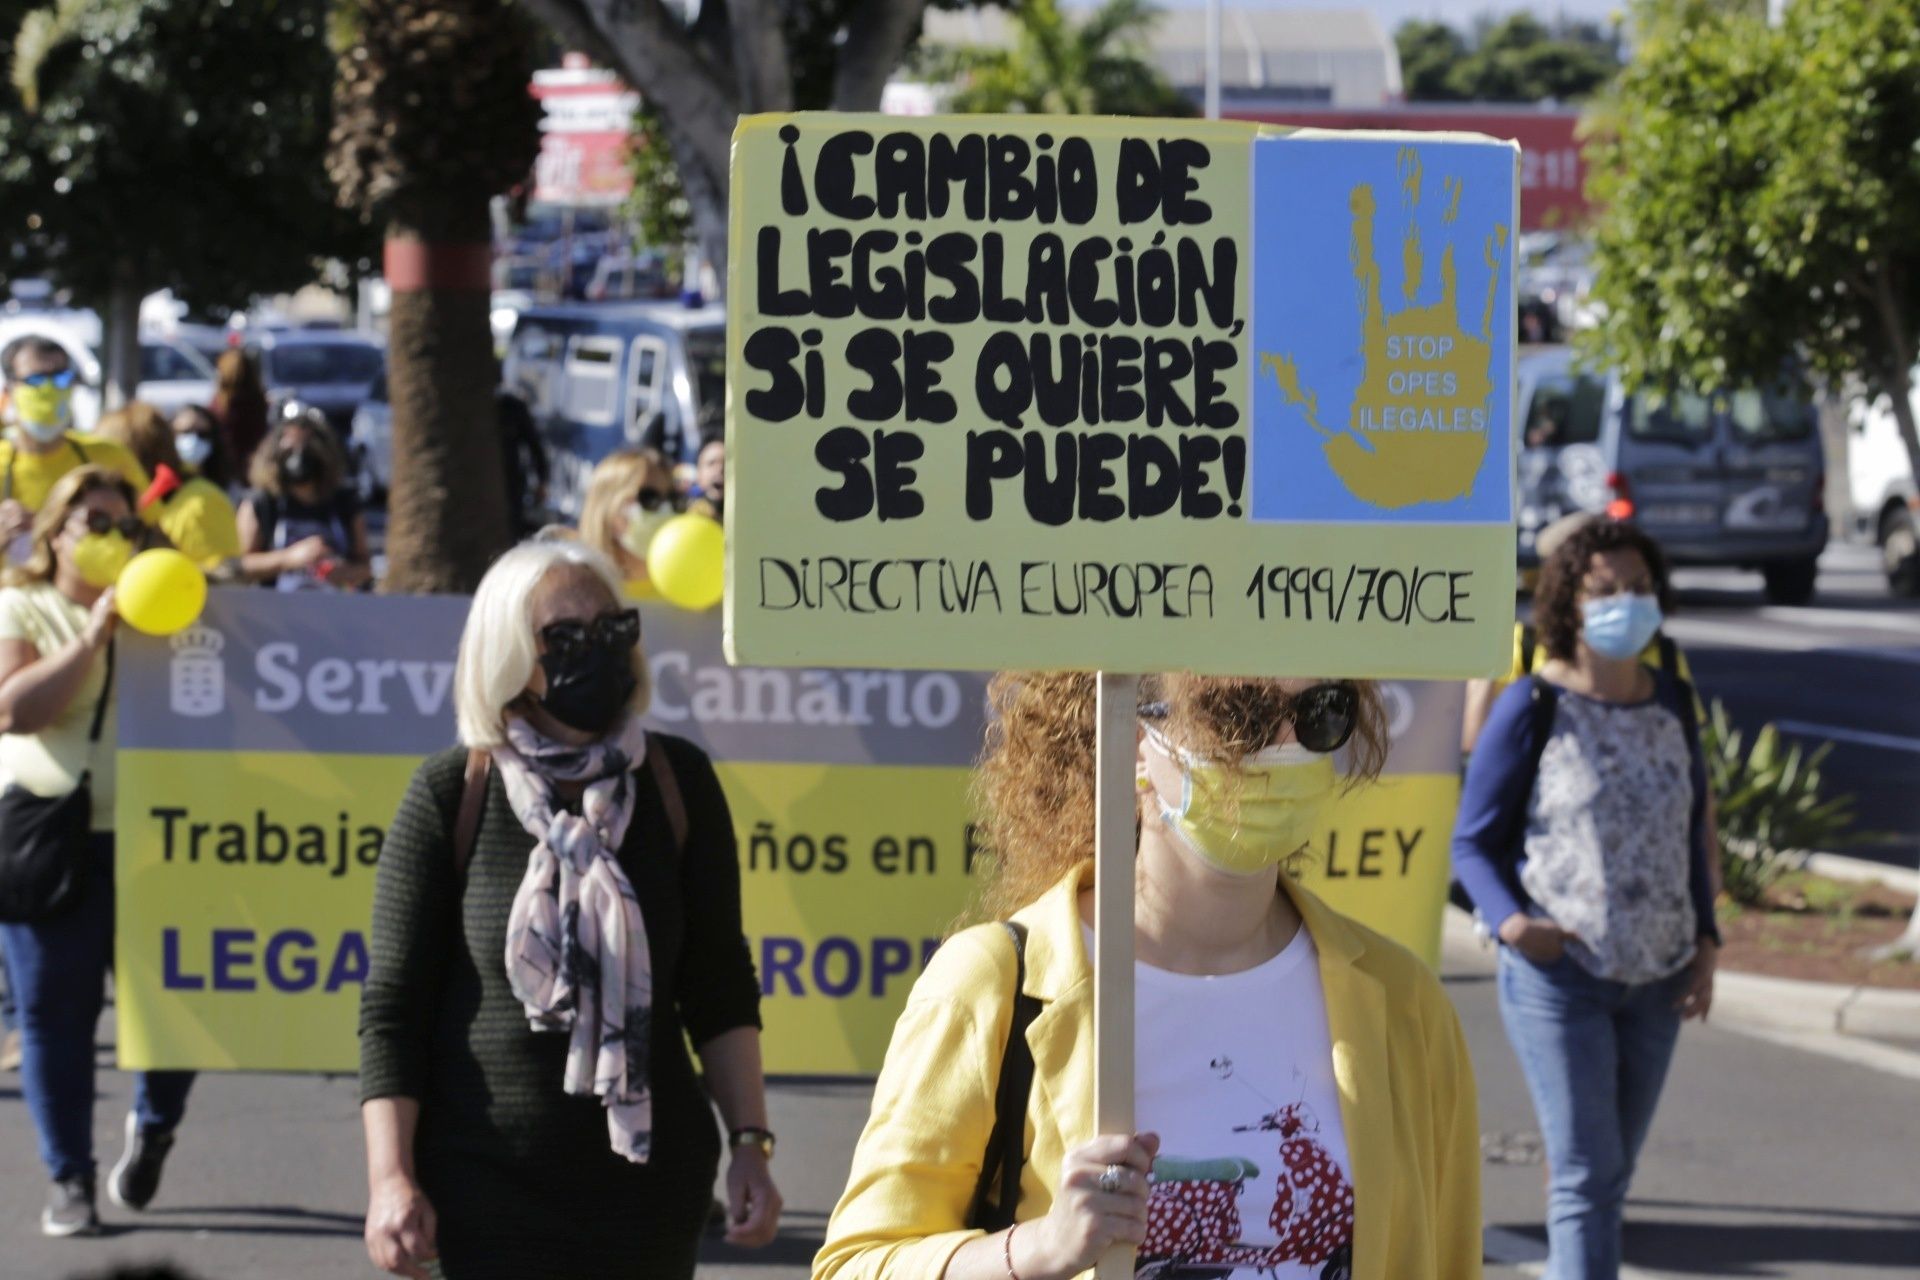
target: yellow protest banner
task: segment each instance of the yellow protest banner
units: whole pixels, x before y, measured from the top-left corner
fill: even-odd
[[[1019,117],[905,118],[806,114],[746,118],[735,134],[729,287],[727,647],[732,661],[775,666],[1042,668],[1414,677],[1492,673],[1507,648],[1513,578],[1511,402],[1516,149],[1480,138],[1263,134],[1235,122]]]
[[[464,600],[322,599],[262,592],[216,592],[203,623],[172,643],[138,636],[124,640],[117,827],[119,1060],[124,1067],[353,1072],[374,877],[383,833],[420,758],[452,742],[448,681]],[[652,727],[692,738],[713,755],[734,815],[746,932],[761,986],[767,1068],[776,1075],[863,1076],[877,1072],[894,1019],[929,955],[971,905],[980,846],[969,820],[970,765],[983,737],[981,681],[953,672],[806,672],[729,668],[720,661],[717,618],[649,606],[644,627],[656,686]],[[1460,691],[1456,684],[1387,685],[1394,742],[1382,782],[1340,798],[1298,872],[1335,905],[1435,961],[1454,806]]]

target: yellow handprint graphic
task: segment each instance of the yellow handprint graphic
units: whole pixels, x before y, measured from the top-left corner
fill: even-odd
[[[1273,377],[1285,401],[1301,410],[1307,424],[1322,437],[1326,459],[1346,488],[1363,503],[1391,510],[1470,497],[1495,431],[1506,432],[1509,425],[1494,412],[1506,397],[1495,395],[1493,324],[1503,273],[1509,268],[1508,224],[1495,224],[1480,247],[1490,272],[1477,332],[1470,332],[1460,323],[1454,238],[1450,233],[1439,257],[1439,296],[1424,304],[1427,254],[1415,216],[1421,200],[1424,177],[1419,149],[1403,145],[1396,157],[1404,230],[1401,234],[1402,298],[1398,310],[1389,311],[1382,300],[1382,276],[1376,244],[1377,200],[1373,183],[1356,183],[1349,192],[1350,255],[1361,314],[1360,353],[1363,371],[1344,424],[1331,428],[1321,419],[1319,397],[1306,383],[1293,353],[1262,352],[1260,375]],[[1441,178],[1440,226],[1449,230],[1457,224],[1464,185],[1460,177]]]

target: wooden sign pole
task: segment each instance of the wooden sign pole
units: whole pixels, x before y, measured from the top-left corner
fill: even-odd
[[[1134,941],[1137,703],[1139,676],[1102,673],[1097,676],[1096,821],[1095,997],[1094,1002],[1096,1133],[1132,1135],[1135,1127]],[[1134,1273],[1134,1249],[1121,1245],[1106,1252],[1096,1269],[1097,1280],[1130,1280]]]

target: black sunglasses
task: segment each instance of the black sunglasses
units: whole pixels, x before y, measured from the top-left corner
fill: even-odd
[[[577,656],[591,646],[603,646],[608,648],[631,649],[638,644],[641,634],[641,617],[637,610],[630,609],[619,612],[603,615],[589,622],[567,619],[554,622],[540,629],[539,634],[548,655],[564,660]]]
[[[86,523],[89,533],[104,536],[116,530],[130,541],[137,542],[144,536],[145,525],[138,517],[130,516],[116,520],[105,513],[95,509],[88,509],[86,513]]]
[[[650,512],[658,510],[663,506],[674,505],[675,495],[652,487],[643,487],[637,492],[636,499],[643,510]]]
[[[1289,695],[1283,719],[1292,723],[1296,741],[1307,750],[1322,754],[1336,751],[1350,740],[1359,717],[1359,692],[1356,685],[1347,681],[1321,682]],[[1142,704],[1138,712],[1144,719],[1159,720],[1169,715],[1169,705],[1164,701]]]

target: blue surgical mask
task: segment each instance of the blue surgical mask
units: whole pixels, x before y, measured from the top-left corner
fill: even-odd
[[[177,452],[182,461],[188,468],[197,471],[211,458],[214,446],[211,437],[195,432],[176,435],[174,439]]]
[[[1582,604],[1584,640],[1593,651],[1603,657],[1616,660],[1627,660],[1637,657],[1657,633],[1663,621],[1661,608],[1653,595],[1621,594],[1586,601]]]

